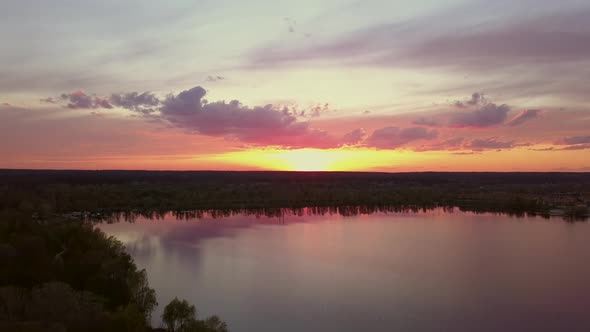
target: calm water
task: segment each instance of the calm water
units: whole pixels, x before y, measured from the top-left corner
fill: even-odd
[[[215,219],[207,217],[185,221],[168,214],[163,220],[139,220],[134,223],[102,224],[101,228],[125,243],[139,266],[147,269],[152,287],[156,289],[160,303],[167,304],[175,295],[195,304],[201,316],[217,314],[226,321],[233,332],[328,331],[590,331],[590,223],[567,223],[558,219],[526,218],[433,211],[419,214],[376,214],[345,217],[334,215],[273,218],[240,215]],[[162,307],[154,313],[154,322],[158,325]]]

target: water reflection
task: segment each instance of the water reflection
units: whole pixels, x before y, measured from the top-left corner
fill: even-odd
[[[503,215],[522,218],[538,216],[549,219],[551,215],[522,212],[499,212],[495,211],[466,209],[450,206],[437,207],[415,206],[343,206],[288,208],[249,208],[227,209],[210,209],[175,211],[136,210],[132,211],[106,211],[99,213],[87,213],[82,216],[88,220],[111,223],[123,221],[134,222],[139,218],[154,220],[161,220],[170,215],[179,220],[188,220],[209,218],[214,219],[222,219],[238,215],[247,216],[275,218],[282,219],[293,216],[301,217],[306,216],[332,216],[336,215],[346,217],[379,213],[383,214],[424,213],[442,212],[447,213],[461,212],[465,213]],[[568,222],[587,221],[587,216],[578,215],[574,216],[562,216],[563,220]]]
[[[218,314],[228,322],[232,331],[340,331],[587,331],[590,327],[587,305],[590,301],[590,265],[590,224],[554,222],[537,217],[512,218],[504,215],[467,213],[454,209],[436,209],[417,212],[349,209],[276,209],[238,212],[234,211],[205,211],[121,214],[118,222],[99,225],[103,230],[121,240],[129,249],[139,266],[146,268],[160,303],[167,303],[173,296],[181,296],[196,304],[202,316]],[[153,316],[157,325],[158,310]]]

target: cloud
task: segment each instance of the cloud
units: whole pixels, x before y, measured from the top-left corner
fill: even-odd
[[[579,11],[571,11],[557,10],[545,15],[530,15],[525,19],[503,21],[502,24],[486,24],[459,32],[441,34],[431,39],[422,41],[402,55],[390,55],[382,59],[382,63],[391,63],[395,58],[402,57],[416,63],[441,65],[450,64],[456,64],[458,59],[464,60],[459,64],[466,66],[475,66],[481,68],[505,64],[526,63],[533,59],[537,62],[555,63],[587,58],[590,54],[590,30],[585,22],[590,11],[587,6]]]
[[[288,17],[284,18],[284,20],[285,24],[286,23],[288,30],[289,33],[295,33],[295,27],[297,24],[298,23],[294,20]]]
[[[590,136],[571,136],[569,137],[565,137],[561,139],[556,141],[552,144],[557,145],[555,146],[544,148],[534,149],[530,150],[537,151],[570,151],[583,150],[590,149]]]
[[[478,92],[474,92],[476,93],[473,93],[470,99],[465,101],[456,100],[452,105],[458,108],[464,108],[468,106],[474,106],[483,105],[487,103],[485,98],[483,94]]]
[[[556,142],[555,143],[555,144],[560,145],[565,145],[586,144],[590,144],[590,136],[574,136],[570,137],[566,137]]]
[[[416,151],[424,152],[425,151],[439,151],[443,150],[450,151],[462,149],[464,138],[462,137],[456,137],[454,138],[448,139],[444,141],[428,145],[426,145],[416,149]]]
[[[210,82],[215,82],[220,81],[225,79],[225,77],[217,75],[216,76],[210,75],[208,76],[207,77],[207,81]]]
[[[507,125],[512,126],[517,126],[522,124],[530,120],[538,117],[541,112],[540,110],[534,109],[528,109],[530,110],[525,110],[520,113],[510,120],[507,124]]]
[[[407,128],[391,127],[385,127],[380,129],[375,130],[369,138],[365,142],[365,146],[374,147],[380,149],[395,149],[408,143],[413,141],[426,140],[432,140],[439,136],[437,130],[431,130],[421,127],[411,127]]]
[[[503,124],[507,117],[507,114],[512,110],[505,104],[499,106],[493,103],[486,103],[486,104],[473,110],[467,111],[461,111],[451,114],[449,121],[449,125],[452,127],[468,127],[483,128]]]
[[[469,152],[455,152],[451,154],[454,155],[460,155],[458,156],[467,155],[471,155],[480,154],[479,152],[471,151]]]
[[[310,122],[299,122],[296,115],[286,108],[281,108],[270,105],[250,107],[242,105],[239,101],[233,100],[228,103],[224,101],[208,103],[203,99],[207,92],[204,88],[199,86],[183,91],[176,95],[172,94],[168,95],[160,108],[161,117],[175,126],[196,133],[212,136],[220,136],[241,141],[247,143],[266,146],[280,146],[289,148],[310,147],[322,148],[337,147],[339,143],[323,131],[311,128]]]
[[[439,124],[436,120],[423,117],[420,117],[412,122],[412,124],[416,125],[420,125],[434,127],[439,126]]]
[[[555,149],[555,151],[568,151],[583,150],[590,149],[590,136],[573,136],[569,137],[565,137],[553,143],[559,145],[568,145],[561,148]]]
[[[115,106],[121,107],[129,110],[133,110],[141,113],[148,114],[155,112],[158,105],[160,105],[160,101],[153,93],[149,92],[137,93],[139,92],[129,92],[131,93],[116,94],[112,94],[110,98],[110,102]]]
[[[338,35],[321,36],[317,43],[294,43],[283,38],[252,51],[247,67],[255,69],[282,66],[290,66],[334,64],[351,67],[390,68],[406,70],[417,70],[422,73],[432,70],[434,75],[444,72],[452,80],[442,89],[446,92],[461,87],[467,82],[476,82],[488,90],[502,93],[511,97],[556,96],[567,98],[580,104],[586,102],[588,93],[587,82],[590,53],[590,26],[587,22],[590,15],[590,4],[586,1],[568,1],[564,2],[523,0],[525,1],[464,1],[454,6],[443,6],[424,15],[420,14],[410,17],[359,27]],[[455,106],[459,108],[469,106],[463,101],[458,101]],[[461,15],[456,13],[478,13]]]
[[[55,98],[51,97],[46,97],[48,98],[43,98],[39,100],[40,102],[45,103],[56,104],[58,102]]]
[[[528,150],[535,151],[554,151],[556,150],[555,147],[549,147],[545,148],[532,148]]]
[[[563,148],[559,149],[560,150],[570,151],[577,150],[581,150],[590,149],[590,144],[577,144],[575,145],[567,146]]]
[[[66,93],[62,94],[61,97],[62,99],[67,101],[67,107],[73,109],[93,109],[102,108],[111,109],[112,107],[109,100],[105,98],[101,98],[96,96],[87,95],[87,94],[80,90],[68,94]]]
[[[163,99],[159,98],[152,92],[113,93],[110,98],[103,98],[87,94],[81,91],[61,95],[61,99],[67,102],[66,107],[73,109],[93,109],[118,107],[136,112],[144,118],[151,122],[167,123],[175,127],[194,133],[211,136],[216,136],[251,144],[263,146],[279,146],[287,148],[312,147],[319,148],[331,148],[340,146],[344,144],[321,130],[312,128],[309,121],[298,121],[304,116],[305,112],[283,106],[270,105],[249,107],[236,100],[228,102],[223,101],[209,102],[203,98],[208,93],[203,87],[197,86],[176,94],[170,93]],[[309,109],[310,118],[318,116],[329,109],[329,103],[323,103]]]
[[[490,138],[486,139],[475,139],[470,142],[466,147],[478,151],[492,149],[509,149],[517,146],[514,141],[503,142],[498,140],[495,138]]]
[[[323,113],[327,112],[329,109],[329,104],[327,103],[322,104],[324,105],[317,105],[311,108],[311,116],[314,117],[318,117]]]
[[[361,142],[367,138],[367,134],[365,130],[362,128],[358,128],[351,132],[344,135],[342,141],[343,145],[355,145]]]

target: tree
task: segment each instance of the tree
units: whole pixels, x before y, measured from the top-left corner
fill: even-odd
[[[164,309],[162,319],[165,324],[168,331],[171,332],[228,332],[226,323],[216,316],[212,316],[204,320],[198,320],[196,310],[194,306],[189,304],[186,300],[179,300],[178,298],[174,298]]]
[[[218,316],[214,315],[207,318],[204,322],[204,323],[209,332],[228,332],[227,324],[223,321],[218,317]]]
[[[151,313],[157,304],[155,291],[149,287],[146,270],[142,269],[136,273],[131,274],[128,281],[129,287],[131,290],[131,297],[132,303],[134,303],[145,318],[147,324],[151,318]]]
[[[162,319],[167,328],[171,332],[184,332],[189,331],[188,328],[193,327],[196,320],[196,310],[194,306],[189,304],[186,300],[179,300],[178,298],[174,298],[164,309],[164,311],[162,315]]]

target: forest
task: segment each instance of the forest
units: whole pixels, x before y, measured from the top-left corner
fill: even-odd
[[[179,211],[203,209],[243,209],[360,206],[385,206],[409,209],[443,207],[457,207],[466,211],[511,213],[520,214],[525,213],[547,215],[553,210],[560,209],[565,216],[582,218],[587,215],[590,201],[590,173],[394,173],[300,172],[230,172],[110,171],[47,171],[3,170],[0,174],[0,209],[15,209],[49,215],[54,213],[131,211],[136,210],[161,211]]]
[[[151,327],[151,313],[157,304],[155,291],[150,288],[146,271],[138,268],[121,243],[97,229],[94,222],[124,219],[131,221],[138,216],[156,217],[172,210],[178,218],[195,218],[205,213],[222,217],[237,213],[273,216],[309,213],[338,213],[344,215],[379,212],[417,211],[435,208],[451,209],[458,208],[465,211],[549,215],[558,209],[567,220],[583,220],[587,218],[590,199],[590,173],[342,173],[228,172],[73,171],[0,170],[0,331],[186,331],[223,332],[229,329],[218,316],[200,318],[196,308],[184,300],[176,299],[166,305],[161,319],[163,327]]]

